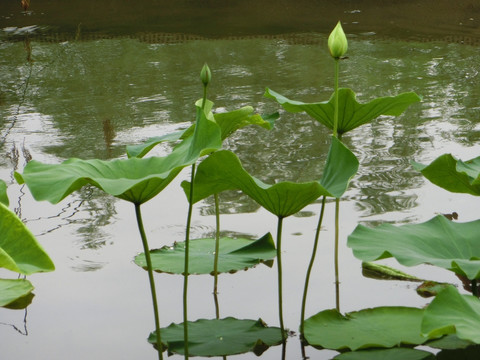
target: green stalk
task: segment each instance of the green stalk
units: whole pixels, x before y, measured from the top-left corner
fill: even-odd
[[[300,332],[302,335],[304,331],[305,308],[306,306],[306,301],[309,283],[310,277],[314,262],[317,250],[319,237],[324,213],[326,200],[326,196],[323,196],[321,210],[317,226],[315,237],[314,244],[310,261],[307,271],[302,301],[301,315]]]
[[[335,202],[335,246],[334,255],[335,261],[334,265],[335,269],[335,280],[336,300],[336,310],[340,313],[340,291],[339,268],[339,217],[340,199],[336,197]]]
[[[282,274],[282,268],[281,247],[282,229],[283,221],[283,217],[279,216],[278,218],[277,233],[277,250],[276,248],[277,256],[277,260],[278,282],[278,286],[279,318],[280,326],[282,334],[282,340],[284,341],[286,340],[285,335],[284,325],[283,318],[283,307]]]
[[[190,232],[192,215],[193,205],[193,198],[194,182],[195,168],[197,167],[193,163],[191,170],[191,176],[189,196],[189,204],[187,220],[186,229],[185,247],[184,270],[183,300],[183,313],[184,333],[184,337],[185,359],[188,359],[189,355],[188,350],[188,317],[187,304],[188,286],[189,264],[189,248]]]
[[[150,254],[148,243],[144,229],[142,217],[140,208],[140,204],[135,203],[135,210],[138,228],[140,233],[145,256],[146,261],[151,293],[153,306],[154,310],[155,324],[157,343],[158,356],[160,360],[163,360],[162,344],[160,330],[159,313],[158,309],[156,293],[155,284],[153,276],[152,264]]]
[[[216,229],[215,238],[215,245],[214,268],[214,286],[213,291],[215,303],[216,317],[219,320],[219,313],[218,296],[217,298],[218,292],[218,261],[219,253],[220,231],[220,224],[219,203],[219,199],[218,194],[214,194],[215,204]]]
[[[339,101],[338,97],[339,79],[339,58],[335,58],[335,67],[334,88],[334,94],[335,98],[334,109],[334,118],[333,131],[333,135],[334,137],[338,137],[338,123]]]

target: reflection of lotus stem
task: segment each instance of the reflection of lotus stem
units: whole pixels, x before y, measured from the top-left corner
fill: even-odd
[[[283,217],[278,216],[277,237],[277,259],[278,281],[278,286],[279,318],[280,326],[282,334],[282,340],[285,341],[285,334],[283,318],[283,307],[282,284],[282,271],[281,248],[282,226],[283,221]]]
[[[193,164],[191,170],[191,176],[189,196],[189,204],[187,220],[186,231],[185,247],[184,270],[184,278],[183,301],[183,315],[184,339],[185,359],[188,359],[189,354],[188,351],[188,321],[187,302],[188,286],[189,264],[189,247],[190,231],[192,214],[193,204],[193,193],[195,169],[195,164]]]
[[[313,250],[312,248],[312,253],[306,276],[303,296],[302,301],[301,315],[300,332],[302,335],[304,332],[304,328],[305,310],[309,281],[315,258],[317,249],[320,232],[324,213],[326,200],[326,196],[323,196],[321,210],[315,236]]]
[[[218,194],[214,194],[215,204],[216,229],[215,238],[215,244],[214,267],[214,287],[213,291],[215,302],[216,318],[219,319],[219,312],[218,299],[217,295],[218,293],[217,289],[218,285],[218,261],[219,253],[220,231],[220,224],[219,203],[219,199]]]
[[[156,294],[155,285],[153,275],[151,259],[147,240],[144,229],[140,207],[140,204],[135,204],[135,209],[138,228],[141,236],[147,267],[151,293],[154,311],[156,333],[157,343],[157,348],[159,359],[163,360],[162,347],[160,328],[159,315]]]

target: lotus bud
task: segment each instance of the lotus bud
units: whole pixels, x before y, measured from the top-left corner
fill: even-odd
[[[211,75],[212,77],[211,71],[206,62],[202,69],[200,75],[201,80],[205,87],[206,86],[207,86],[211,80]]]
[[[330,53],[332,57],[337,59],[341,57],[346,53],[348,48],[348,44],[346,36],[341,25],[340,20],[329,36],[328,41],[328,45]]]

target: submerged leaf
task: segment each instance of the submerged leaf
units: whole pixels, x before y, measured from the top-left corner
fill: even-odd
[[[260,355],[270,346],[279,345],[282,341],[282,334],[280,329],[267,327],[261,319],[257,320],[242,320],[230,317],[222,319],[201,319],[194,322],[188,322],[188,351],[190,356],[202,356],[206,357],[235,355],[251,351],[255,351],[255,354]],[[172,324],[165,328],[161,328],[162,341],[170,353],[184,354],[184,331],[183,324]],[[156,334],[152,332],[147,340],[152,344],[156,344]]]
[[[197,107],[197,123],[193,136],[189,137],[176,146],[168,156],[162,157],[118,159],[113,161],[71,159],[59,164],[48,165],[35,161],[30,161],[25,168],[23,174],[15,173],[15,177],[19,183],[26,183],[36,200],[47,200],[53,203],[57,203],[73,192],[88,184],[95,186],[109,194],[137,204],[141,204],[151,199],[164,189],[176,176],[183,168],[194,163],[200,157],[221,147],[220,129],[216,123],[206,118],[205,113]]]
[[[451,334],[456,334],[458,338],[480,344],[480,333],[478,329],[480,328],[480,300],[472,295],[461,295],[455,287],[450,286],[438,294],[426,309],[422,323],[422,331],[426,336],[435,337]]]
[[[480,220],[464,223],[451,222],[441,214],[424,223],[395,226],[388,224],[384,224],[375,228],[368,228],[359,224],[348,238],[347,244],[352,249],[355,256],[364,261],[371,261],[391,257],[395,257],[398,262],[406,266],[415,266],[421,264],[432,264],[455,272],[466,277],[471,280],[480,278],[480,243],[477,238],[480,231]]]
[[[340,197],[346,189],[350,180],[358,169],[358,159],[337,139],[332,136],[332,144],[327,159],[326,167],[321,181],[315,181],[302,183],[282,182],[271,185],[266,184],[252,176],[243,168],[238,158],[234,153],[225,150],[216,152],[200,163],[196,171],[194,190],[194,203],[214,194],[229,190],[240,190],[276,216],[287,217],[297,212],[323,195],[334,197]],[[182,185],[187,194],[190,185],[185,180]]]
[[[30,231],[18,217],[8,208],[4,204],[0,203],[0,268],[2,267],[19,273],[27,275],[38,272],[54,271],[55,267],[52,261]]]
[[[273,259],[276,255],[276,251],[274,243],[270,233],[257,240],[220,238],[219,247],[218,265],[217,272],[220,273],[233,272],[250,268],[260,263]],[[213,274],[214,270],[215,244],[215,239],[197,239],[190,240],[189,255],[189,274]],[[183,274],[184,270],[185,242],[180,242],[171,247],[166,246],[155,250],[150,251],[153,270],[160,272],[179,274]],[[135,263],[141,267],[146,268],[145,254],[141,253],[135,257]]]
[[[0,279],[0,307],[7,307],[16,301],[27,296],[32,292],[34,288],[32,284],[28,280],[22,279]]]
[[[399,270],[383,265],[370,262],[362,262],[362,274],[366,277],[375,279],[386,280],[396,280],[407,281],[420,282],[424,280],[403,272]]]
[[[403,307],[380,307],[371,309],[366,309],[341,315],[337,310],[325,310],[307,319],[304,324],[304,338],[310,345],[333,350],[353,350],[382,347],[386,348],[404,345],[421,345],[429,339],[421,335],[420,327],[423,313],[422,309]]]
[[[480,157],[475,158],[465,162],[455,159],[451,154],[444,154],[437,158],[429,166],[414,162],[412,164],[415,169],[419,171],[430,181],[434,184],[448,191],[458,193],[465,193],[477,196],[480,196]]]
[[[386,115],[397,116],[407,109],[412,103],[419,102],[421,99],[416,93],[410,92],[391,97],[383,97],[377,98],[365,104],[361,104],[357,102],[355,93],[351,89],[345,88],[338,89],[339,103],[338,126],[338,133],[342,134],[371,121],[381,115]],[[286,110],[290,112],[305,112],[330,129],[333,129],[334,109],[334,95],[330,98],[328,102],[307,103],[291,100],[267,88],[264,96],[274,99]]]

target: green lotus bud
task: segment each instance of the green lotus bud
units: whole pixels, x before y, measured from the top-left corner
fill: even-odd
[[[328,41],[328,45],[331,56],[337,59],[341,57],[346,53],[348,48],[348,44],[346,36],[341,25],[340,20],[329,36]]]
[[[201,71],[200,76],[201,80],[204,85],[205,86],[209,85],[208,84],[211,80],[211,72],[207,64],[205,63]]]

